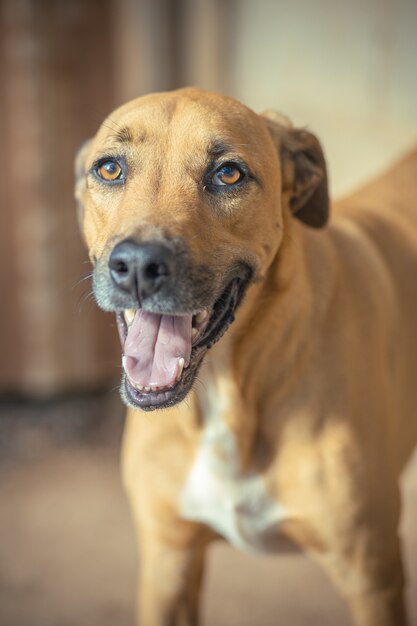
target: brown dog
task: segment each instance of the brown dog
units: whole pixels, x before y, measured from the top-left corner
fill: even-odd
[[[319,143],[309,132],[292,128],[287,119],[270,113],[259,116],[232,99],[193,89],[141,97],[115,111],[80,152],[77,160],[79,219],[94,267],[94,292],[101,308],[116,312],[124,354],[121,393],[129,408],[123,455],[124,478],[134,514],[141,556],[139,613],[142,626],[196,624],[206,545],[219,534],[240,548],[262,551],[279,550],[279,538],[286,537],[321,562],[348,602],[356,626],[403,626],[406,622],[403,600],[403,578],[397,529],[400,509],[397,479],[417,439],[416,399],[417,345],[417,151],[379,181],[335,207],[329,226],[325,162]]]

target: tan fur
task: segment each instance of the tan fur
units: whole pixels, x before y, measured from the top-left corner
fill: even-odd
[[[234,101],[194,89],[139,98],[113,113],[84,151],[85,170],[108,149],[110,134],[122,126],[129,129],[134,140],[126,149],[135,166],[134,178],[124,193],[103,191],[92,181],[78,183],[77,193],[86,210],[80,218],[92,260],[100,259],[124,236],[144,237],[163,231],[187,238],[193,258],[221,274],[230,261],[244,255],[255,264],[257,274],[226,336],[208,352],[197,383],[185,401],[173,408],[148,414],[129,409],[123,448],[123,473],[135,520],[141,557],[138,609],[142,626],[196,624],[205,549],[216,534],[204,525],[181,517],[181,497],[201,443],[205,425],[209,419],[206,393],[219,394],[217,419],[227,427],[235,443],[240,465],[234,484],[254,474],[263,478],[266,492],[288,512],[275,534],[288,538],[321,562],[350,605],[355,626],[404,626],[403,578],[397,529],[400,511],[398,477],[416,441],[417,303],[417,152],[409,155],[387,175],[332,208],[331,222],[322,229],[310,229],[292,215],[289,207],[310,206],[321,184],[320,165],[314,165],[309,181],[295,182],[297,157],[288,158],[290,142],[311,142],[311,135],[296,135],[284,117],[258,116]],[[191,178],[199,171],[206,141],[215,134],[228,138],[259,176],[262,185],[226,202],[220,213],[204,202]],[[274,537],[268,535],[262,547],[274,549]]]

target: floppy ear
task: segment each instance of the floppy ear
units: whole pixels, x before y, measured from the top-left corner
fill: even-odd
[[[83,233],[83,216],[84,212],[83,199],[85,188],[86,171],[85,166],[86,159],[91,145],[91,139],[84,142],[80,147],[76,155],[74,164],[75,182],[75,186],[74,193],[76,202],[78,223],[82,235]]]
[[[326,165],[322,149],[318,140],[313,134],[303,129],[293,128],[289,119],[278,113],[268,111],[262,114],[266,122],[280,157],[282,172],[282,196],[292,213],[299,219],[307,225],[318,228],[326,224],[329,213],[329,202]]]

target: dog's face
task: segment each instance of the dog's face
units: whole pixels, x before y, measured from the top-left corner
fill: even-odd
[[[129,405],[147,410],[171,406],[184,398],[190,389],[207,349],[222,336],[233,320],[234,313],[250,281],[263,279],[284,237],[284,212],[291,210],[312,226],[321,226],[327,219],[327,192],[324,162],[318,142],[309,133],[292,129],[271,114],[259,116],[234,100],[194,89],[141,97],[115,111],[103,124],[94,138],[82,147],[76,161],[77,183],[76,190],[81,228],[94,266],[93,283],[96,300],[103,309],[116,312],[123,351],[122,396]]]

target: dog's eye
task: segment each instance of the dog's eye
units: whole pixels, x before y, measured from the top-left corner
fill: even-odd
[[[122,169],[119,163],[115,160],[109,159],[99,164],[96,171],[99,177],[105,180],[110,182],[120,180],[122,176]]]
[[[232,163],[226,163],[219,168],[214,174],[212,178],[212,182],[214,185],[225,186],[229,186],[234,185],[243,180],[244,174],[240,168],[236,165]]]

